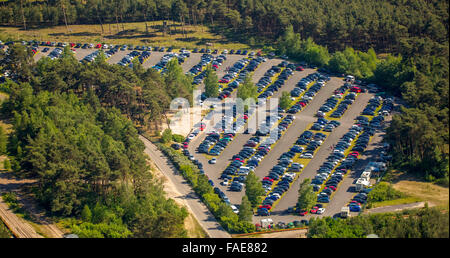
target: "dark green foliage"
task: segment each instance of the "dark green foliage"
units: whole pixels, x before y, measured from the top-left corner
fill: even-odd
[[[219,89],[218,78],[217,74],[212,68],[209,64],[206,69],[206,76],[204,80],[205,88],[205,93],[208,98],[214,98],[218,97],[219,93]]]
[[[93,107],[81,100],[72,93],[54,93],[44,90],[34,93],[30,85],[21,83],[20,88],[13,88],[9,101],[5,103],[3,110],[9,110],[13,116],[13,131],[8,145],[16,173],[36,178],[38,182],[36,196],[52,214],[69,217],[81,216],[85,222],[71,224],[72,231],[82,237],[185,237],[186,233],[183,227],[187,212],[166,198],[159,182],[153,179],[148,169],[143,151],[144,147],[132,123],[115,108]],[[89,220],[88,206],[92,208],[92,219]],[[96,96],[90,96],[90,102],[97,103]]]
[[[6,154],[7,146],[7,137],[4,131],[3,127],[0,127],[0,155]]]
[[[182,135],[176,134],[172,134],[172,140],[176,142],[181,143],[185,140],[185,137]]]
[[[245,183],[245,193],[253,208],[260,204],[261,201],[261,197],[265,195],[265,191],[263,187],[262,186],[261,180],[257,177],[253,171],[251,171],[246,178]]]
[[[8,171],[11,170],[11,161],[10,163],[9,159],[5,159],[3,163],[4,169]]]
[[[170,129],[165,129],[162,134],[161,138],[161,142],[164,143],[169,143],[172,139],[172,133]]]
[[[243,221],[252,222],[253,211],[252,206],[248,199],[247,195],[244,195],[242,198],[241,204],[239,208],[239,221]]]
[[[86,222],[91,222],[92,220],[92,212],[90,210],[88,205],[86,204],[85,204],[81,213],[81,219]]]
[[[305,179],[300,185],[300,187],[298,193],[299,195],[297,204],[297,208],[304,210],[308,210],[312,208],[315,203],[317,198],[316,194],[313,190],[310,179]]]
[[[282,109],[286,110],[290,107],[292,100],[291,102],[291,97],[289,92],[285,91],[283,91],[280,100],[279,105]]]
[[[9,230],[3,222],[3,221],[0,220],[0,239],[3,238],[11,238],[12,236],[11,232]]]
[[[328,217],[321,219],[311,219],[307,236],[310,238],[364,238],[371,234],[375,234],[382,238],[449,238],[449,220],[448,211],[443,212],[437,208],[428,208],[424,208],[404,211],[400,213],[384,213],[358,216],[345,219],[335,219]]]

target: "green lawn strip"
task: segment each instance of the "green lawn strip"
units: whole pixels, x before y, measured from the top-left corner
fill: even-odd
[[[406,204],[418,202],[422,201],[423,200],[417,197],[405,197],[403,198],[396,199],[392,200],[388,200],[379,202],[372,202],[371,205],[372,205],[371,209],[379,207],[389,206],[396,205]]]

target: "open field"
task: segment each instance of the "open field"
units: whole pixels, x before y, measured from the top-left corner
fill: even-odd
[[[447,207],[449,206],[449,188],[443,187],[429,182],[425,182],[418,179],[410,175],[403,173],[396,173],[396,177],[393,182],[393,187],[398,190],[406,194],[412,198],[416,198],[428,202],[432,205]]]
[[[68,42],[93,43],[122,44],[161,46],[179,48],[184,47],[189,49],[198,48],[206,48],[208,42],[210,48],[216,49],[242,49],[250,47],[245,44],[230,41],[222,36],[210,32],[209,27],[198,25],[194,26],[186,25],[184,27],[185,34],[183,34],[183,29],[180,23],[176,23],[168,22],[168,28],[165,36],[162,27],[163,21],[155,21],[153,22],[147,22],[147,32],[146,30],[146,22],[128,23],[119,24],[119,28],[116,24],[103,24],[103,33],[101,25],[69,25],[69,34],[65,26],[56,26],[37,29],[30,29],[26,31],[19,27],[11,27],[1,26],[0,31],[3,36],[18,40],[32,40],[45,41]]]

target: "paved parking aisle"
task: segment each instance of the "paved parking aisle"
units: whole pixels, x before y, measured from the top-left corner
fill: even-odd
[[[131,51],[129,50],[118,50],[117,53],[116,53],[110,57],[107,61],[107,63],[112,64],[118,64],[119,61],[124,58],[127,54],[131,53]]]
[[[79,48],[75,48],[74,47],[75,51],[74,55],[76,59],[80,61],[81,60],[85,57],[91,53],[92,53],[98,50],[99,49],[85,49]]]
[[[202,54],[196,53],[191,53],[189,58],[186,58],[184,62],[181,64],[183,72],[185,73],[189,71],[192,67],[200,62]]]
[[[168,52],[151,51],[151,54],[147,61],[143,63],[143,68],[147,69],[152,67],[159,62],[164,55],[168,53]]]
[[[33,56],[35,57],[33,57],[36,63],[39,59],[40,59],[45,56],[49,56],[47,55],[54,49],[53,47],[49,47],[49,50],[46,52],[45,53],[41,51],[47,46],[39,46],[38,49],[38,53]]]
[[[240,204],[243,194],[244,196],[245,191],[239,192],[228,191],[228,186],[223,186],[219,184],[222,180],[218,179],[224,170],[228,165],[233,155],[237,154],[241,150],[243,146],[254,134],[246,134],[240,133],[235,136],[235,138],[224,150],[219,157],[218,155],[216,164],[209,164],[207,158],[201,154],[195,153],[195,149],[204,138],[204,136],[197,139],[189,145],[189,151],[194,154],[199,161],[203,163],[204,169],[210,179],[212,179],[216,186],[226,193],[229,198],[231,203],[236,204]],[[316,71],[312,69],[306,69],[301,72],[297,71],[288,79],[283,87],[272,96],[272,98],[280,97],[283,91],[289,92],[293,89],[300,79],[311,73]],[[325,86],[312,101],[308,106],[311,105],[318,106],[314,109],[318,109],[324,100],[337,88],[343,84],[335,82],[336,87]],[[290,129],[293,126],[291,125],[286,133],[264,159],[258,167],[261,168],[265,163],[267,167],[267,171],[271,169],[274,163],[267,162],[266,160],[270,157],[276,157],[275,161],[281,153],[277,156],[272,156],[273,150],[276,149],[282,140],[286,135],[291,134],[296,140],[299,134]],[[314,104],[321,91],[326,89],[326,87],[332,88],[332,90],[328,90],[322,101],[319,99],[317,104]],[[273,59],[272,62],[262,74],[262,75],[273,65],[275,65],[282,61]],[[258,169],[254,172],[258,174]],[[292,122],[296,123],[297,119]],[[294,116],[298,117],[298,114]],[[260,178],[263,178],[265,175]]]

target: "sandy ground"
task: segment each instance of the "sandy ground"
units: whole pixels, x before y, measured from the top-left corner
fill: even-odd
[[[164,183],[164,191],[168,198],[172,199],[178,204],[186,208],[189,212],[189,216],[185,220],[185,227],[188,232],[188,237],[193,238],[202,238],[206,237],[206,233],[203,232],[203,230],[192,214],[184,196],[179,192],[177,190],[174,184],[164,176],[154,163],[150,161],[150,166],[151,164],[153,174],[158,178],[162,179]]]

